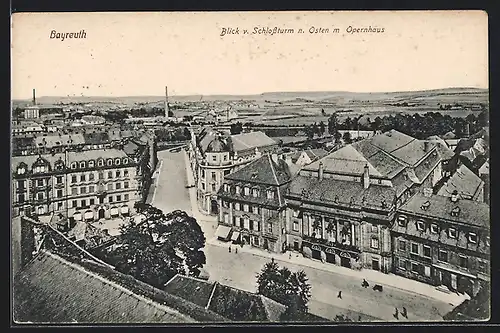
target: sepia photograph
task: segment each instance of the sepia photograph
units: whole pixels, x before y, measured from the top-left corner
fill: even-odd
[[[11,179],[11,325],[116,324],[214,325],[292,323],[325,324],[484,322],[490,320],[490,227],[488,17],[485,11],[440,11],[149,12],[16,13],[11,16]]]

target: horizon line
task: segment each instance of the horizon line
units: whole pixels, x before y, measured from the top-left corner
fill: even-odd
[[[208,97],[213,96],[259,96],[267,94],[291,94],[295,93],[299,94],[316,93],[342,93],[365,94],[380,94],[403,93],[430,92],[429,91],[447,90],[460,89],[464,90],[468,89],[473,90],[489,90],[489,87],[485,88],[480,87],[464,86],[463,87],[457,86],[450,87],[434,88],[424,89],[391,91],[359,91],[337,90],[324,90],[302,91],[267,91],[259,93],[211,93],[207,94],[197,93],[173,95],[169,94],[168,98],[175,97],[204,96]],[[157,95],[83,95],[68,95],[64,96],[60,95],[48,95],[38,96],[35,98],[111,98],[120,98],[143,97],[166,97],[159,94]],[[32,100],[32,97],[27,97],[25,98],[12,98],[11,101]]]

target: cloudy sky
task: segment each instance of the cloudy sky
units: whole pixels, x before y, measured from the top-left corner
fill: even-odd
[[[30,98],[32,89],[36,88],[38,96],[125,96],[162,95],[167,84],[171,95],[206,94],[250,94],[274,91],[344,91],[369,92],[418,90],[448,87],[488,87],[487,15],[479,11],[430,12],[301,12],[273,13],[266,12],[228,13],[39,13],[14,14],[12,21],[12,98]],[[303,29],[303,34],[260,35],[256,34],[241,35],[244,28],[253,31],[255,27]],[[50,39],[53,30],[59,33],[85,31],[86,39]],[[347,33],[349,27],[384,29],[384,33]],[[239,28],[239,35],[219,36],[223,27]],[[310,27],[330,29],[330,34],[309,34]]]

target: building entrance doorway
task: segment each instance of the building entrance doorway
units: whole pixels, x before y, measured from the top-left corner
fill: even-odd
[[[300,247],[299,246],[299,242],[298,241],[294,241],[294,249],[295,251],[299,251]]]
[[[104,219],[105,217],[105,212],[104,208],[100,208],[98,211],[98,219]]]
[[[335,255],[331,253],[328,253],[327,251],[326,256],[326,262],[330,263],[335,264]]]
[[[378,271],[380,270],[380,266],[379,261],[378,259],[372,259],[372,269]]]
[[[340,260],[341,261],[341,265],[342,267],[351,268],[351,259],[347,257],[341,257]]]
[[[211,211],[210,211],[212,215],[217,215],[219,211],[218,207],[218,203],[217,200],[212,199],[211,202]]]
[[[321,252],[318,250],[314,250],[313,248],[312,253],[312,258],[315,259],[321,260]]]

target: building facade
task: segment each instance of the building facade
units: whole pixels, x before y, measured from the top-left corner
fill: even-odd
[[[135,202],[145,200],[150,183],[151,170],[149,164],[150,159],[148,146],[141,146],[134,143],[129,143],[124,146],[114,148],[79,151],[68,151],[61,153],[12,157],[13,198],[12,199],[13,215],[47,215],[51,213],[60,213],[71,221],[92,221],[119,216],[127,216],[133,212]]]
[[[398,210],[397,216],[391,228],[394,263],[394,273],[403,276],[438,286],[443,285],[452,291],[465,292],[472,296],[476,294],[482,284],[490,281],[490,230],[489,205],[477,201],[460,199],[458,194],[448,197],[437,195],[427,195],[417,194]]]
[[[307,256],[327,262],[356,269],[369,268],[387,273],[392,270],[392,252],[390,228],[397,209],[416,193],[425,189],[429,193],[442,176],[440,154],[433,143],[418,140],[396,131],[390,131],[346,146],[302,168],[297,176],[291,181],[285,196],[288,203],[287,220],[288,248],[301,251]]]
[[[209,129],[205,129],[198,136],[191,132],[191,143],[188,150],[190,166],[194,175],[194,179],[197,192],[197,201],[200,211],[206,214],[218,215],[220,210],[219,202],[217,198],[217,194],[224,180],[224,177],[246,165],[267,152],[273,152],[277,147],[277,143],[262,132],[254,132],[235,135],[229,135]]]
[[[285,190],[291,178],[287,163],[276,155],[265,154],[235,172],[225,176],[222,186],[218,192],[219,203],[221,208],[219,212],[217,235],[222,238],[231,238],[231,240],[274,252],[284,251],[286,247],[286,236],[285,232],[286,222],[286,203],[284,197]],[[232,234],[227,233],[231,229]],[[223,235],[221,230],[226,231]]]

